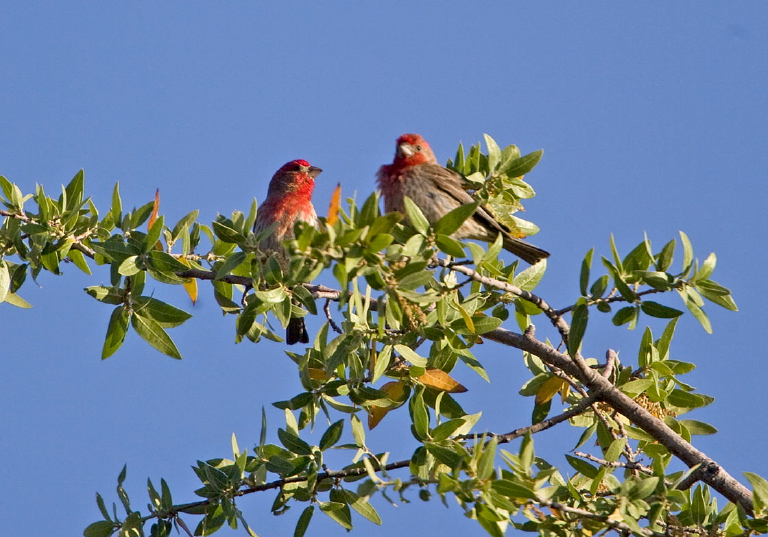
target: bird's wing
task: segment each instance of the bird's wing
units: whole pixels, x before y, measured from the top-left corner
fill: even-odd
[[[437,164],[424,164],[423,166],[430,167],[430,174],[439,180],[434,181],[435,187],[453,198],[461,204],[473,203],[476,201],[470,193],[466,191],[463,187],[465,181],[461,175],[454,171]],[[501,232],[509,232],[509,228],[495,219],[490,210],[485,206],[480,205],[477,209],[472,218],[488,227]]]

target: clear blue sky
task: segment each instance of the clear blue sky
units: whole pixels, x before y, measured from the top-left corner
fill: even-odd
[[[159,187],[167,222],[199,208],[204,222],[264,198],[271,173],[286,161],[301,157],[326,170],[317,180],[316,205],[324,215],[333,186],[341,181],[346,195],[368,196],[378,166],[391,160],[397,135],[415,131],[427,137],[441,161],[453,155],[458,142],[475,143],[487,132],[501,144],[517,143],[523,152],[544,148],[544,159],[528,179],[538,192],[525,214],[543,230],[533,241],[553,253],[540,294],[559,307],[576,299],[580,259],[590,247],[607,256],[610,232],[626,253],[647,232],[657,247],[686,230],[700,260],[713,250],[720,260],[713,278],[733,290],[739,314],[708,306],[716,334],[708,336],[690,315],[680,321],[673,356],[699,364],[687,381],[717,399],[714,405],[689,416],[716,425],[719,435],[698,438],[695,444],[743,481],[742,470],[767,475],[768,415],[763,411],[768,369],[764,355],[766,238],[768,99],[768,5],[756,2],[647,4],[483,2],[255,2],[87,2],[17,1],[0,7],[0,118],[0,172],[29,192],[40,182],[50,194],[84,167],[87,193],[104,208],[118,180],[126,206],[147,203]],[[258,441],[260,407],[267,405],[272,427],[282,425],[280,413],[268,405],[299,392],[295,370],[279,344],[234,344],[233,318],[222,318],[205,284],[202,300],[192,308],[180,288],[157,289],[155,295],[191,311],[196,317],[172,333],[186,359],[179,362],[158,354],[132,334],[117,355],[102,363],[99,355],[110,309],[83,294],[82,288],[109,280],[104,269],[87,278],[70,267],[62,278],[45,274],[21,293],[35,308],[26,311],[0,304],[3,373],[0,377],[0,517],[7,535],[77,535],[99,515],[93,498],[96,490],[114,501],[115,477],[128,462],[127,487],[137,507],[146,505],[145,482],[165,477],[181,502],[193,500],[195,460],[227,455],[233,431],[244,448]],[[471,389],[460,400],[469,411],[497,403],[504,411],[483,417],[485,426],[500,433],[529,423],[532,401],[510,396],[525,379],[519,352],[488,344],[479,354],[495,380],[488,386],[467,371],[456,373]],[[448,510],[435,500],[424,510],[414,493],[413,504],[394,507],[377,500],[384,528],[359,520],[356,531],[365,535],[482,533],[454,504]],[[611,327],[609,318],[594,317],[584,352],[599,357],[611,346],[633,362],[641,333]],[[259,535],[291,535],[300,508],[276,519],[267,512],[273,497],[243,498],[238,504]],[[566,432],[557,430],[536,437],[537,448],[554,458],[574,445]],[[373,449],[384,449],[399,425],[396,418],[370,435]],[[342,535],[344,530],[318,514],[312,522],[312,535]],[[407,433],[393,456],[406,458],[416,445]]]

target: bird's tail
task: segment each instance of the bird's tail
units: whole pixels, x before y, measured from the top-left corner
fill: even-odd
[[[504,249],[519,257],[528,263],[534,264],[550,256],[549,252],[537,247],[522,240],[512,237],[505,233],[503,236],[503,245]]]
[[[308,333],[306,329],[305,323],[303,318],[291,318],[286,329],[286,344],[291,345],[298,343],[306,344],[309,342]]]

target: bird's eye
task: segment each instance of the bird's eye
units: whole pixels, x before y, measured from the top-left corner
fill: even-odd
[[[293,171],[299,171],[301,170],[301,166],[297,164],[293,169]]]
[[[422,146],[420,145],[416,145],[415,147],[416,151],[420,151],[422,150]]]

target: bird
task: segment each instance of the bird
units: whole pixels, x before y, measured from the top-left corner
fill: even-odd
[[[385,212],[399,212],[405,215],[404,196],[409,197],[420,209],[431,225],[450,211],[462,205],[475,202],[474,197],[462,187],[465,181],[460,174],[439,164],[429,144],[419,134],[403,134],[397,139],[395,156],[392,163],[381,166],[377,174],[377,181],[384,203]],[[479,205],[471,217],[464,222],[452,236],[458,239],[469,239],[493,242],[500,233],[502,236],[503,248],[530,264],[534,264],[550,255],[547,251],[512,236],[508,227],[496,219],[488,207]]]
[[[284,164],[273,176],[270,182],[266,199],[258,208],[253,230],[256,235],[269,228],[273,230],[260,240],[258,247],[265,255],[274,254],[281,266],[286,269],[289,260],[281,242],[294,238],[294,225],[298,222],[305,222],[313,226],[318,226],[318,219],[312,200],[315,178],[323,171],[305,160],[297,159]],[[300,317],[290,318],[286,331],[286,343],[290,345],[310,342],[304,320]]]

